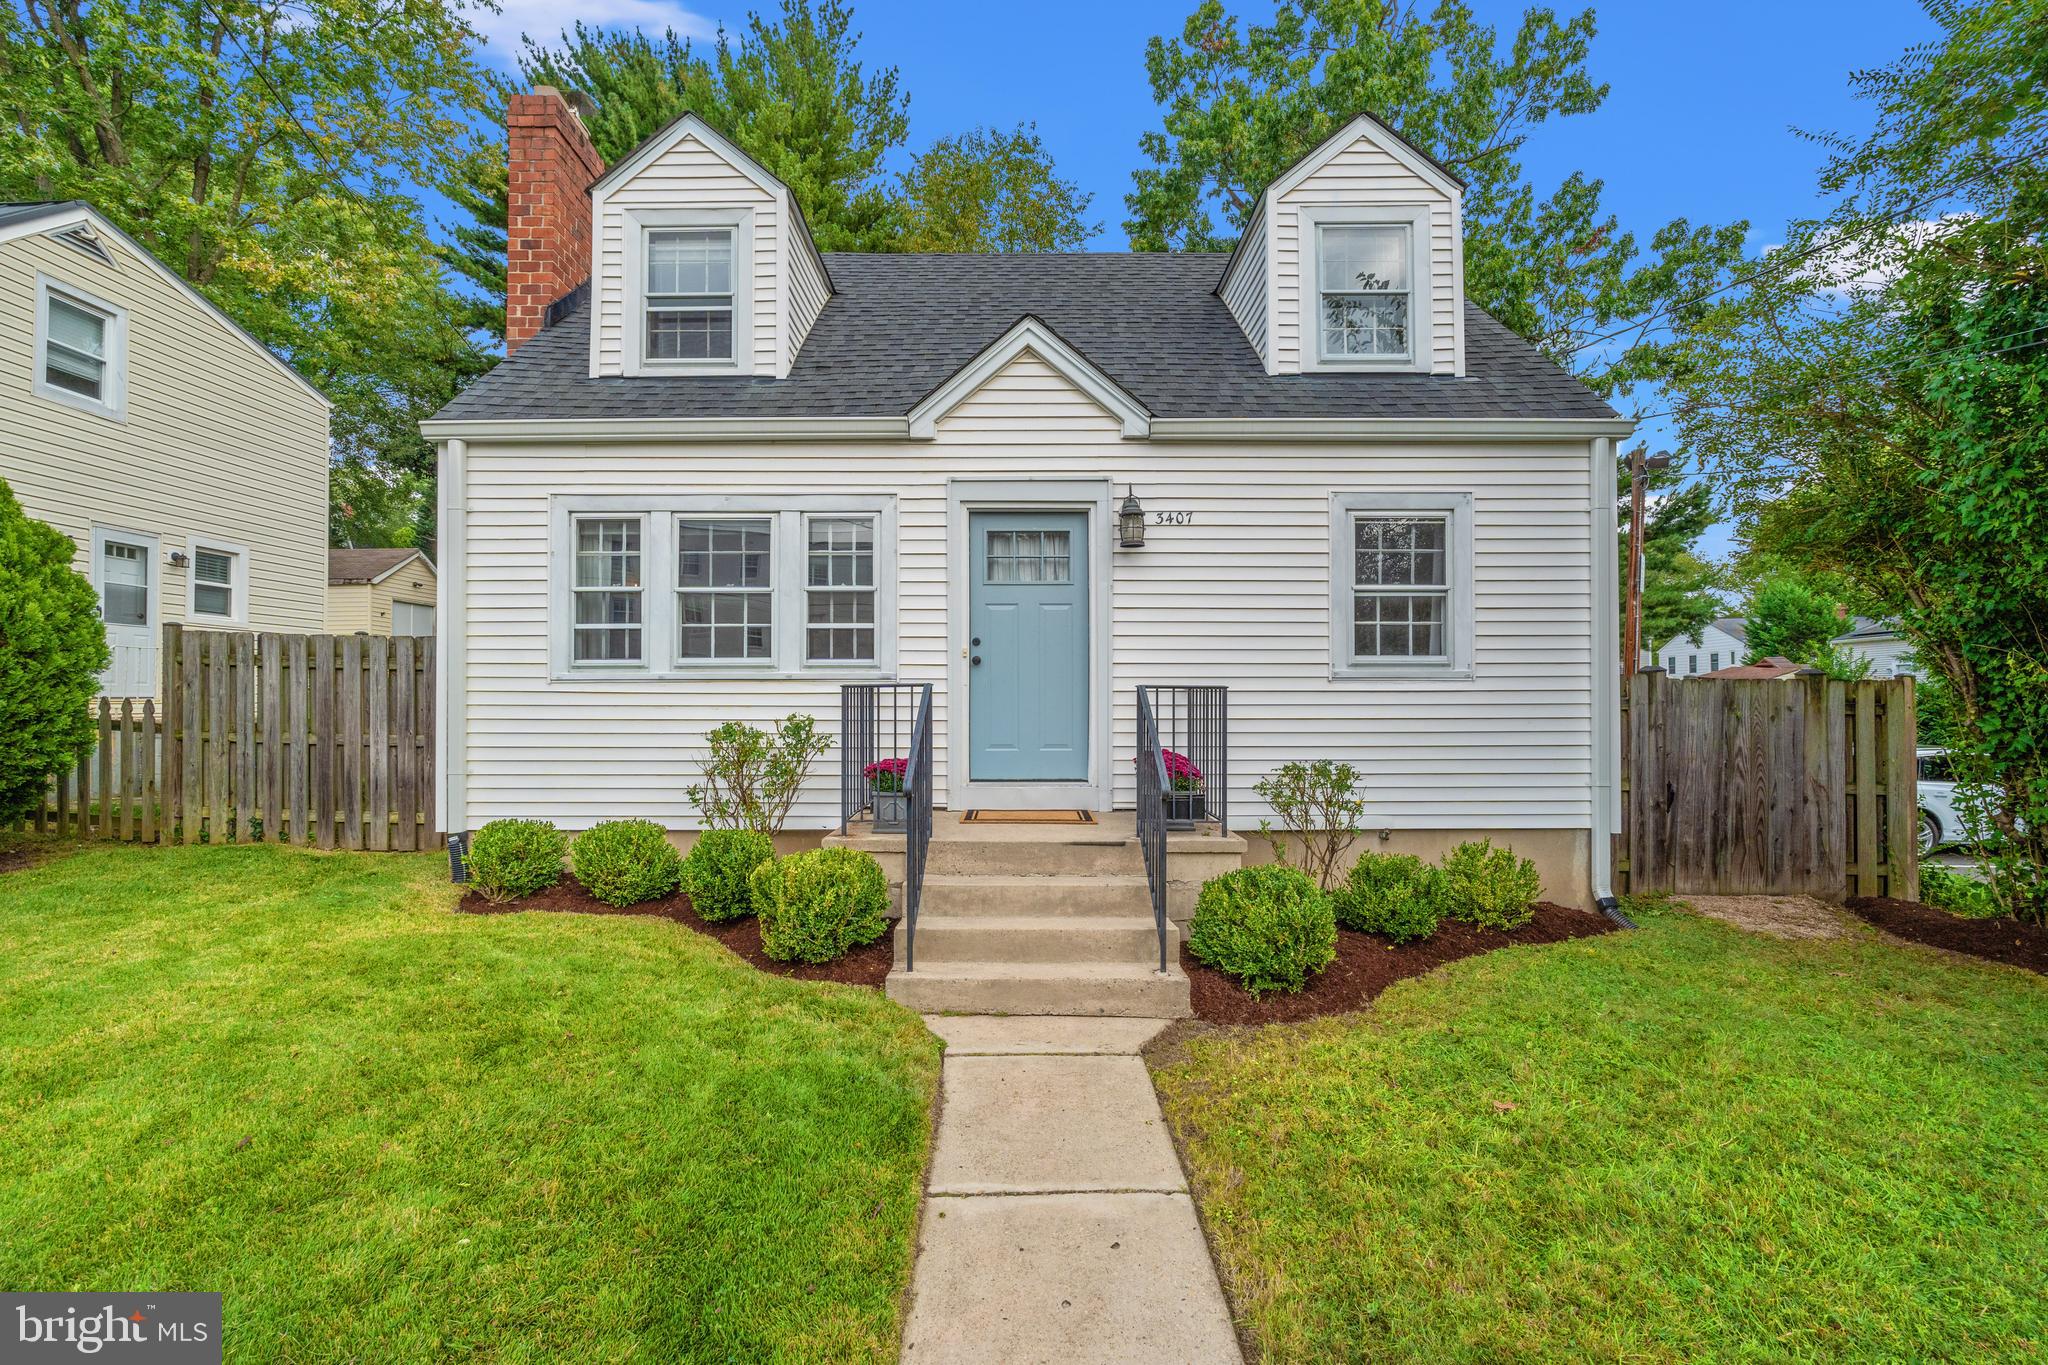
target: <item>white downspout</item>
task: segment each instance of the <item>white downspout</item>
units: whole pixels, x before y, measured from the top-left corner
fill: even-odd
[[[1613,437],[1600,437],[1590,442],[1590,470],[1593,606],[1592,701],[1589,857],[1592,896],[1603,914],[1630,928],[1634,925],[1621,913],[1613,889],[1612,836],[1620,832],[1620,676],[1618,654],[1620,619],[1617,549],[1617,486]]]
[[[465,495],[466,442],[452,439],[441,443],[437,487],[438,596],[436,729],[437,796],[441,826],[451,840],[451,870],[456,879],[465,880],[466,834],[466,625],[467,575]]]

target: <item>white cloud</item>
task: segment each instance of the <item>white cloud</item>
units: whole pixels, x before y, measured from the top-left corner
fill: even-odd
[[[1893,225],[1879,236],[1861,240],[1823,239],[1815,243],[1816,249],[1800,263],[1799,274],[1822,294],[1849,295],[1881,290],[1898,277],[1906,254],[1952,232],[1971,219],[1969,214],[1948,214],[1933,220],[1906,220]],[[1765,257],[1784,249],[1783,244],[1766,248]]]
[[[716,35],[718,22],[669,0],[511,0],[498,0],[499,12],[471,8],[466,15],[469,22],[485,39],[485,59],[502,68],[511,68],[522,48],[521,37],[525,33],[549,44],[579,20],[592,27],[638,29],[656,35],[672,27],[679,36],[707,39]]]

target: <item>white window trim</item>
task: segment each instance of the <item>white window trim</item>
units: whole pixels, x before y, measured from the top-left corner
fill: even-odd
[[[627,210],[623,215],[623,369],[626,376],[665,375],[756,374],[752,319],[757,247],[752,208],[744,209],[663,209]],[[645,245],[649,231],[676,228],[728,228],[733,234],[732,287],[733,358],[714,361],[649,359],[644,355],[646,298]]]
[[[761,493],[700,497],[556,494],[551,498],[550,611],[550,674],[552,681],[581,683],[615,679],[642,682],[650,678],[814,679],[875,680],[895,677],[898,657],[898,513],[895,495],[784,495]],[[775,643],[774,661],[678,661],[677,656],[677,520],[686,516],[770,517],[774,521]],[[642,518],[644,616],[642,661],[635,664],[575,663],[570,651],[570,584],[573,562],[572,519],[591,516]],[[871,515],[876,520],[876,658],[870,662],[806,662],[802,619],[805,596],[805,515]]]
[[[249,551],[239,544],[205,536],[194,535],[188,538],[186,613],[188,621],[196,624],[247,625],[248,619]],[[202,550],[231,555],[232,563],[230,587],[233,611],[228,616],[199,611],[196,603],[199,580],[197,572],[199,554]]]
[[[1469,493],[1388,493],[1342,492],[1331,495],[1329,528],[1330,542],[1329,642],[1332,679],[1414,679],[1465,680],[1474,677],[1473,655],[1475,624],[1474,602],[1473,495]],[[1352,619],[1356,550],[1351,521],[1359,515],[1444,515],[1449,523],[1447,570],[1449,578],[1446,617],[1447,656],[1434,660],[1353,658]]]
[[[1300,350],[1303,371],[1431,372],[1433,365],[1434,300],[1432,262],[1432,208],[1425,204],[1348,207],[1321,206],[1300,208],[1298,254],[1304,282],[1300,306]],[[1408,229],[1411,296],[1409,340],[1411,353],[1405,357],[1325,356],[1322,349],[1321,305],[1322,293],[1320,237],[1323,227],[1404,227]]]
[[[675,633],[672,666],[678,672],[776,671],[783,661],[785,597],[788,591],[784,545],[786,526],[778,511],[745,512],[672,510],[667,514],[672,534],[680,521],[689,518],[718,522],[767,520],[770,539],[770,573],[768,589],[732,589],[689,587],[681,583],[679,569],[680,536],[676,536],[667,565],[671,578],[667,605]],[[771,628],[768,658],[683,658],[680,654],[680,597],[685,591],[709,593],[734,592],[768,596],[771,603]]]
[[[36,296],[34,349],[32,357],[32,391],[38,397],[117,422],[125,423],[128,325],[126,309],[38,271]],[[50,301],[53,296],[80,308],[100,314],[107,320],[104,334],[105,364],[102,398],[96,399],[47,383],[45,354],[50,338]]]

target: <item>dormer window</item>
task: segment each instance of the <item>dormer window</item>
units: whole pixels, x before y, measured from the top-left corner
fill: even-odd
[[[1317,244],[1320,291],[1320,354],[1324,360],[1366,359],[1407,361],[1412,355],[1412,237],[1408,225],[1331,224],[1320,227]]]
[[[645,247],[645,359],[650,362],[715,363],[734,360],[734,232],[728,228],[663,229],[648,230]]]

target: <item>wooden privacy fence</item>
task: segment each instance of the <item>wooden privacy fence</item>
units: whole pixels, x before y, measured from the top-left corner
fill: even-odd
[[[1629,676],[1624,691],[1623,885],[1630,891],[1664,890],[1679,894],[1917,895],[1917,771],[1912,678],[1844,683],[1813,675],[1781,680],[1676,679],[1656,670]]]
[[[34,826],[61,834],[151,842],[288,842],[328,848],[411,851],[439,844],[434,801],[434,665],[431,639],[204,631],[164,627],[162,702],[100,699],[98,745],[73,771],[58,775]]]

